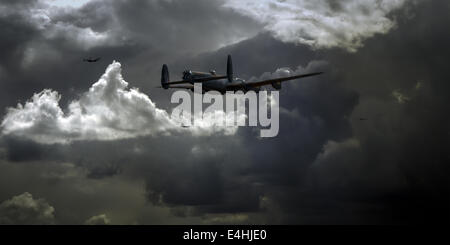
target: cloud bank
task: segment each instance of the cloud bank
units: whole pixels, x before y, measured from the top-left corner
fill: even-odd
[[[3,135],[10,135],[32,140],[39,143],[49,144],[58,143],[69,143],[75,140],[113,140],[131,138],[142,136],[177,133],[189,133],[196,136],[207,135],[217,133],[234,134],[238,127],[220,126],[215,122],[229,118],[225,113],[204,114],[202,119],[195,115],[196,124],[192,127],[183,128],[180,123],[186,120],[187,113],[176,119],[172,119],[166,111],[156,107],[149,97],[137,89],[129,89],[128,84],[123,78],[121,72],[121,64],[114,61],[95,84],[77,100],[72,101],[66,110],[62,109],[59,104],[61,96],[58,92],[46,89],[39,93],[34,94],[32,98],[23,105],[19,103],[16,108],[9,108],[1,124]]]
[[[47,39],[58,39],[68,41],[73,45],[85,51],[95,47],[113,47],[121,44],[121,39],[113,37],[113,33],[109,31],[97,31],[88,26],[81,27],[74,24],[58,20],[57,16],[68,11],[57,7],[52,7],[39,1],[18,1],[18,3],[7,3],[1,6],[0,7],[0,18],[10,19],[11,18],[20,18],[19,24],[20,23],[29,27],[32,31],[41,33],[41,37]],[[40,50],[32,50],[32,52],[38,53]]]
[[[265,29],[269,31],[277,38],[282,41],[309,45],[315,48],[327,48],[338,47],[346,49],[351,52],[362,46],[362,42],[366,39],[378,34],[385,34],[395,26],[395,22],[388,16],[394,11],[404,6],[407,0],[347,0],[343,1],[325,0],[284,0],[286,1],[272,0],[259,1],[251,0],[227,0],[224,6],[232,9],[265,25]]]
[[[105,214],[99,214],[101,215],[94,216],[85,221],[85,224],[88,225],[106,225],[110,224],[111,221],[109,219]]]
[[[54,208],[44,199],[34,199],[30,193],[26,192],[22,194],[5,201],[0,204],[0,224],[7,224],[5,225],[18,224],[30,225],[39,224],[53,224],[55,219],[54,214]]]

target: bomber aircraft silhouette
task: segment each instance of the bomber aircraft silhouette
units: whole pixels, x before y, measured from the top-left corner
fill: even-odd
[[[89,62],[90,63],[99,61],[101,58],[99,57],[95,59],[91,58],[83,59],[84,62]]]
[[[217,75],[213,69],[209,72],[199,72],[188,70],[184,70],[182,80],[178,81],[170,82],[168,67],[165,63],[162,67],[161,84],[160,88],[169,89],[186,89],[194,91],[194,83],[202,83],[203,93],[210,91],[217,91],[223,94],[227,91],[241,91],[245,92],[252,91],[259,92],[261,87],[266,85],[270,85],[277,90],[281,90],[281,83],[286,81],[318,75],[324,72],[318,72],[286,77],[278,78],[255,82],[246,83],[244,79],[234,77],[232,61],[231,55],[228,55],[227,64],[227,75]]]

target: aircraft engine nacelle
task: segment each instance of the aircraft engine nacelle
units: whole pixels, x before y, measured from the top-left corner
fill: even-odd
[[[261,89],[260,87],[255,87],[253,88],[252,88],[248,91],[255,91],[253,92],[258,93],[262,90]]]
[[[275,90],[280,90],[281,88],[281,82],[275,82],[271,84],[273,88],[277,89]]]

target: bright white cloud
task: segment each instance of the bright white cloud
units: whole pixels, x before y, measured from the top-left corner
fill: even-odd
[[[61,96],[58,92],[48,89],[36,94],[28,101],[24,105],[20,104],[15,108],[9,108],[1,124],[3,135],[12,135],[29,139],[43,144],[62,143],[68,143],[75,140],[115,140],[149,135],[153,136],[178,132],[191,134],[195,136],[209,135],[214,133],[233,134],[237,131],[237,127],[218,126],[218,120],[225,120],[231,114],[219,113],[214,115],[204,114],[202,118],[197,117],[195,122],[201,122],[189,128],[180,127],[181,123],[186,118],[181,118],[177,121],[172,119],[165,110],[158,109],[148,96],[136,89],[129,89],[128,84],[121,75],[121,63],[113,62],[97,82],[77,100],[72,101],[64,111],[59,105]]]
[[[338,47],[353,51],[362,46],[362,42],[367,38],[371,37],[376,34],[385,34],[395,26],[395,22],[387,16],[393,11],[402,7],[410,0],[344,0],[340,1],[332,0],[226,0],[224,6],[232,9],[242,14],[250,17],[264,24],[266,29],[272,33],[277,38],[285,42],[289,42],[309,45],[315,48],[325,48]]]
[[[43,2],[47,4],[49,4],[53,6],[64,7],[69,7],[78,8],[89,2],[93,1],[91,0],[40,0]]]

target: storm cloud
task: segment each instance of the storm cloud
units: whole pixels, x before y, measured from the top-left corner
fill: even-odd
[[[3,54],[0,64],[1,106],[5,133],[0,139],[0,219],[7,223],[108,224],[437,224],[449,222],[449,125],[447,60],[450,56],[448,27],[450,4],[443,1],[228,1],[91,1],[83,6],[72,8],[49,8],[36,1],[2,1],[0,48]],[[233,55],[236,76],[252,81],[292,74],[323,71],[324,75],[285,83],[280,93],[280,131],[276,138],[264,139],[252,128],[240,127],[231,134],[207,133],[200,137],[188,129],[170,128],[165,116],[157,120],[155,111],[168,112],[174,107],[170,102],[170,92],[153,88],[159,85],[161,64],[168,63],[172,78],[185,69],[225,71],[227,54]],[[68,118],[100,118],[98,123],[88,124],[73,119],[65,131],[58,122]],[[39,17],[31,12],[38,10],[48,17],[46,27],[34,22]],[[88,56],[102,56],[100,63],[86,64],[80,61]],[[111,118],[95,110],[97,106],[113,112]],[[37,209],[29,209],[22,203],[40,203]],[[114,59],[122,62],[112,64],[103,78],[99,77]],[[107,74],[123,75],[123,79],[109,79]],[[91,38],[98,34],[107,36],[109,40]],[[163,130],[153,135],[154,126],[162,126]],[[87,128],[107,130],[95,134]]]
[[[45,199],[34,199],[30,193],[26,192],[20,195],[15,196],[10,199],[5,201],[0,204],[0,224],[25,224],[29,225],[48,224],[53,224],[55,220],[54,213],[54,208],[50,205],[49,205]]]
[[[232,9],[242,14],[250,17],[264,24],[266,30],[270,31],[274,36],[282,41],[309,45],[315,48],[326,48],[339,47],[354,52],[363,45],[364,40],[378,34],[385,34],[395,27],[395,21],[389,16],[393,11],[403,7],[409,1],[405,0],[395,0],[397,1],[385,0],[381,1],[375,0],[367,0],[363,1],[355,0],[338,1],[330,0],[311,1],[309,0],[289,0],[285,1],[269,0],[264,1],[252,0],[227,0],[224,6]]]

